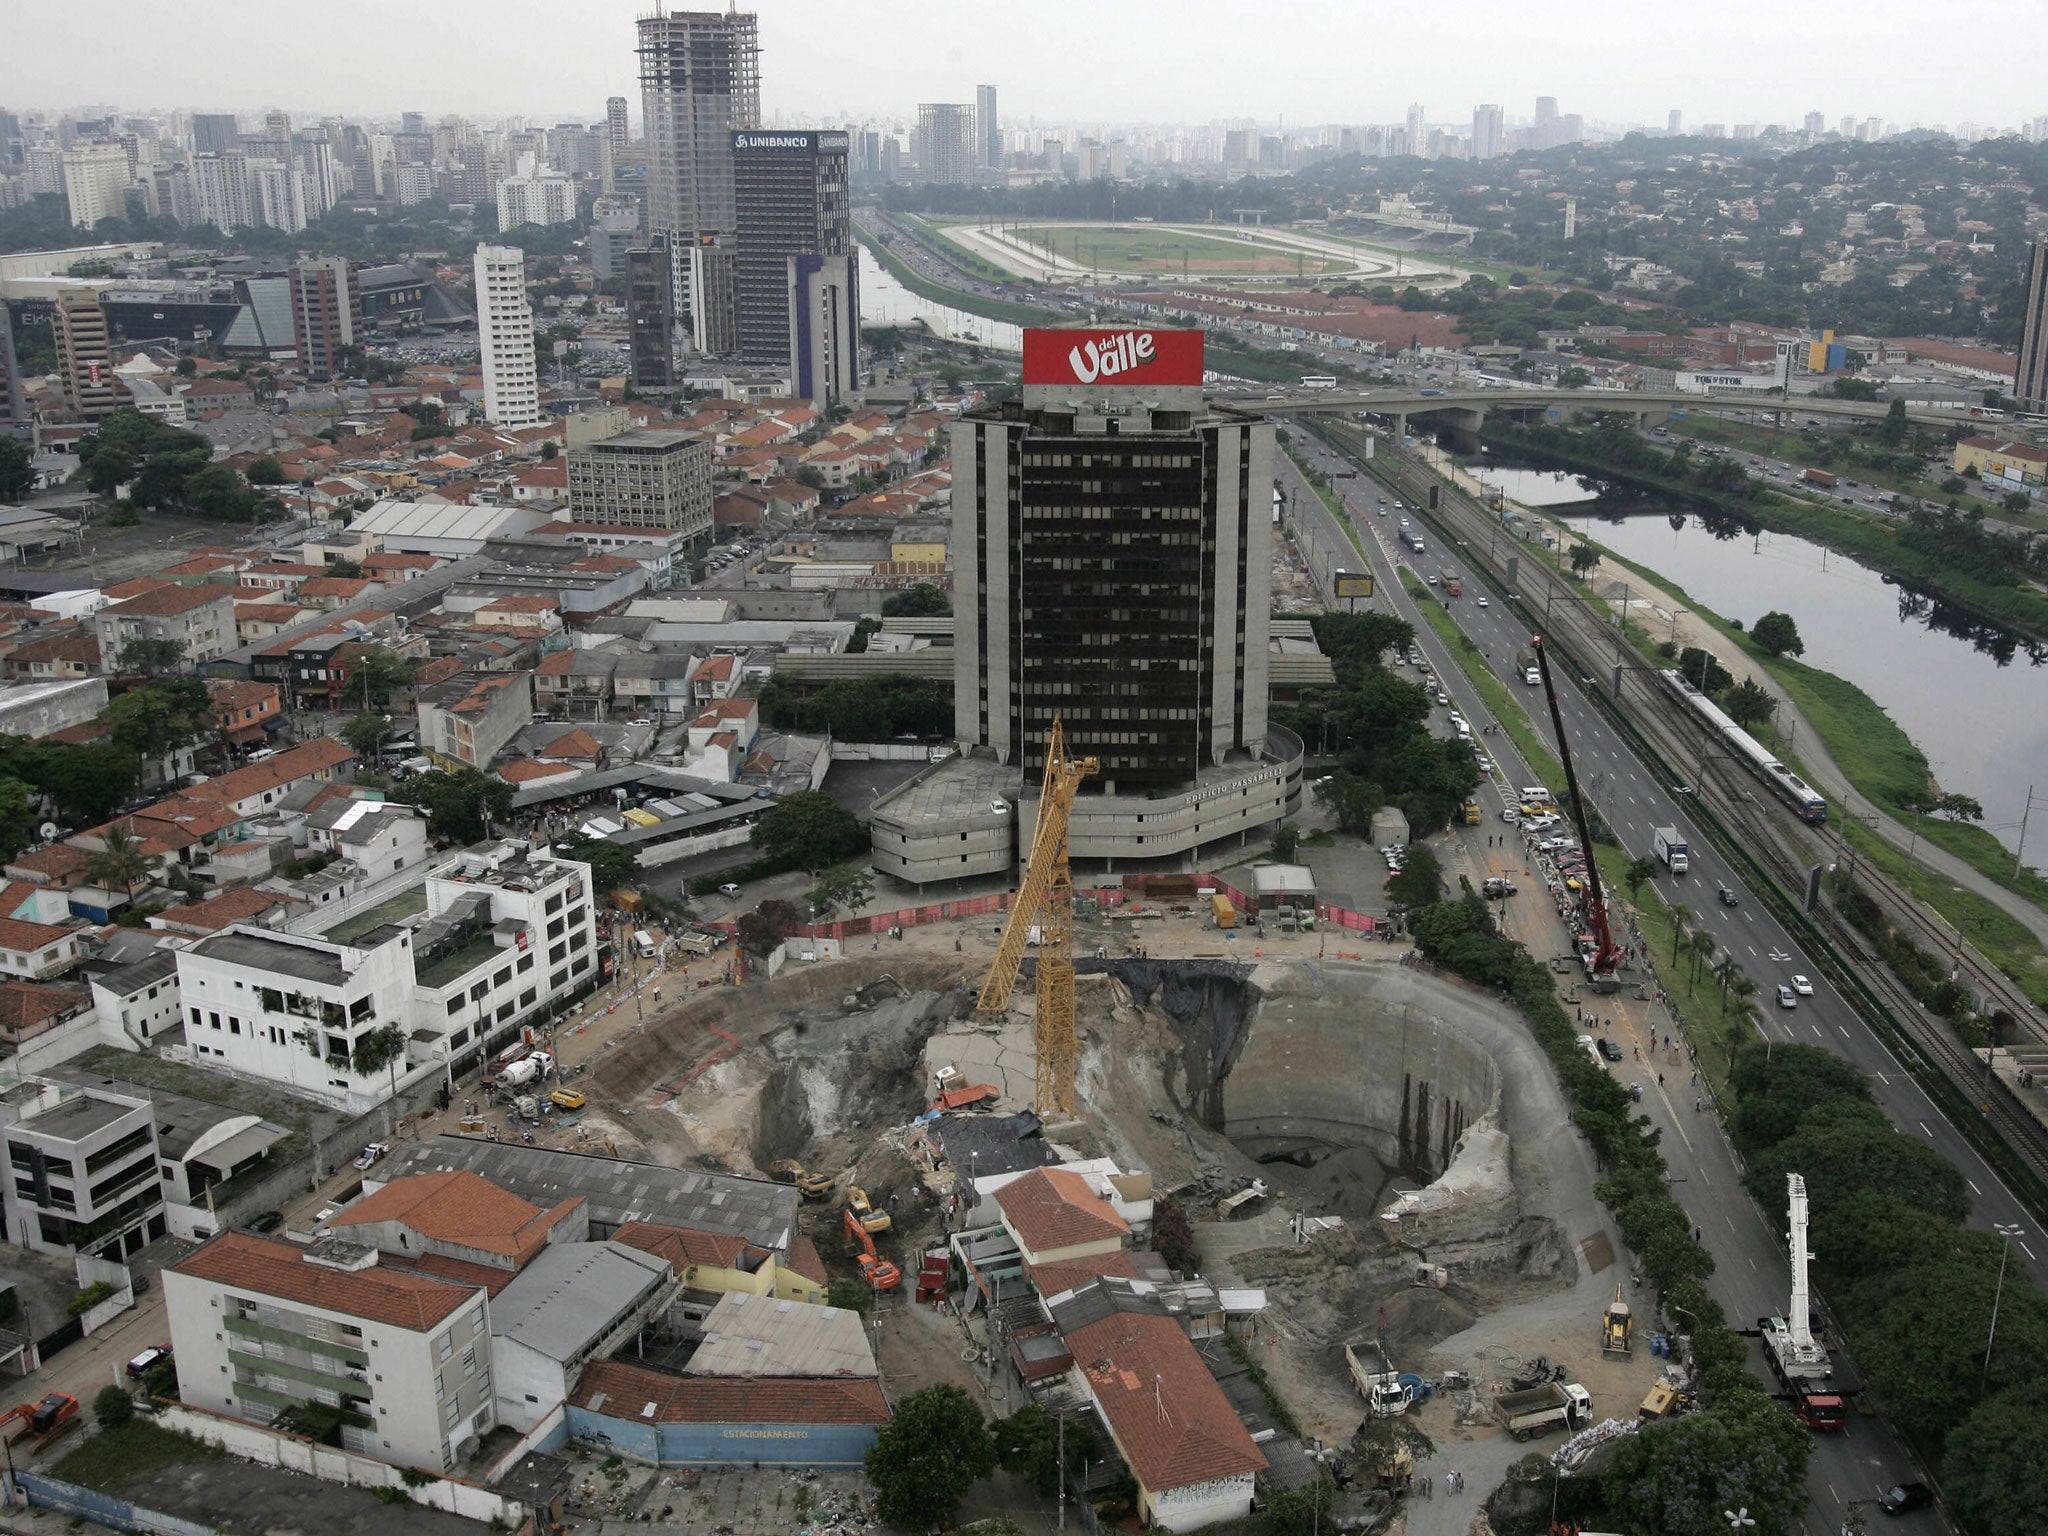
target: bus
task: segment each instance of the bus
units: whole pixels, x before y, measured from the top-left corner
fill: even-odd
[[[1300,382],[1302,388],[1312,390],[1328,390],[1335,389],[1338,385],[1338,380],[1335,376],[1321,375],[1305,375]]]

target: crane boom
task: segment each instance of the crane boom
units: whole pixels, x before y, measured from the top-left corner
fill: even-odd
[[[1531,646],[1539,663],[1540,675],[1557,743],[1575,825],[1585,854],[1586,888],[1584,907],[1596,949],[1587,962],[1589,974],[1595,984],[1612,987],[1622,954],[1612,938],[1589,822],[1582,798],[1542,636],[1532,636]]]
[[[1031,850],[977,1006],[982,1013],[1004,1014],[1035,924],[1041,931],[1036,970],[1034,1037],[1036,1064],[1034,1107],[1041,1116],[1073,1114],[1077,1051],[1072,943],[1073,927],[1072,888],[1068,851],[1069,821],[1081,780],[1100,772],[1098,759],[1069,757],[1061,721],[1055,718],[1048,733],[1046,764]]]
[[[1792,1286],[1787,1324],[1789,1348],[1800,1363],[1826,1362],[1826,1354],[1813,1337],[1810,1324],[1810,1286],[1808,1268],[1811,1256],[1807,1248],[1808,1200],[1803,1177],[1796,1173],[1787,1174],[1788,1192],[1788,1243]]]

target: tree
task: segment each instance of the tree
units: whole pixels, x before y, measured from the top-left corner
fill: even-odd
[[[905,592],[894,594],[884,599],[881,610],[883,617],[934,617],[951,615],[953,610],[950,598],[942,589],[931,583],[921,582]]]
[[[0,858],[11,858],[23,848],[38,840],[39,818],[32,789],[29,785],[11,777],[0,777]]]
[[[1386,892],[1389,899],[1411,909],[1426,907],[1440,902],[1443,897],[1443,878],[1440,864],[1433,852],[1425,846],[1415,843],[1406,850],[1403,868],[1386,882]]]
[[[176,641],[138,636],[123,644],[116,656],[116,670],[121,673],[151,678],[175,673],[183,666],[184,650]]]
[[[1078,1467],[1099,1454],[1093,1433],[1086,1419],[1050,1414],[1034,1402],[990,1426],[1000,1467],[1027,1479],[1042,1497],[1057,1492],[1062,1458],[1067,1466]]]
[[[105,821],[116,807],[132,796],[138,780],[138,762],[133,754],[110,742],[78,744],[37,743],[21,756],[23,778],[52,799],[73,825],[90,826]]]
[[[1638,1434],[1622,1437],[1602,1479],[1609,1509],[1631,1536],[1711,1536],[1728,1528],[1723,1509],[1745,1508],[1758,1536],[1785,1536],[1796,1528],[1805,1497],[1799,1442],[1761,1428],[1745,1415],[1731,1419],[1710,1411],[1645,1426]]]
[[[1631,902],[1640,904],[1640,892],[1654,877],[1659,867],[1656,861],[1648,858],[1639,857],[1631,860],[1623,875],[1623,883],[1629,894]]]
[[[1795,656],[1803,654],[1804,646],[1799,636],[1795,621],[1786,613],[1771,611],[1759,618],[1751,630],[1752,639],[1761,650],[1774,657],[1790,654]]]
[[[1886,416],[1877,431],[1878,440],[1887,446],[1896,448],[1904,444],[1911,433],[1904,398],[1894,398],[1890,403]]]
[[[1299,842],[1299,831],[1292,826],[1283,824],[1273,833],[1272,854],[1276,862],[1291,863],[1297,857]]]
[[[250,463],[245,472],[245,477],[251,485],[277,485],[287,482],[285,473],[275,456],[263,453]]]
[[[94,1397],[92,1406],[95,1419],[103,1430],[116,1429],[128,1423],[134,1417],[134,1402],[128,1392],[118,1385],[110,1384],[101,1388]]]
[[[380,712],[365,712],[350,719],[339,732],[341,739],[361,757],[374,756],[384,740],[394,733],[390,717]]]
[[[1370,835],[1372,818],[1385,802],[1380,787],[1349,771],[1340,771],[1314,787],[1315,798],[1336,820],[1340,830],[1362,836]]]
[[[1836,378],[1828,387],[1828,392],[1838,399],[1871,402],[1876,401],[1879,392],[1877,386],[1869,381],[1845,376]]]
[[[1267,1536],[1315,1536],[1316,1532],[1335,1526],[1331,1509],[1333,1495],[1319,1474],[1316,1482],[1309,1486],[1279,1489],[1265,1500],[1263,1533]]]
[[[824,869],[807,899],[817,916],[823,919],[842,907],[852,912],[863,906],[872,898],[874,886],[872,872],[851,862]]]
[[[396,1064],[404,1058],[406,1047],[406,1033],[398,1024],[386,1023],[366,1032],[357,1038],[350,1059],[351,1068],[359,1076],[367,1077],[389,1066],[393,1067],[394,1087]]]
[[[827,1287],[825,1301],[828,1306],[854,1312],[866,1312],[872,1303],[873,1295],[872,1288],[863,1282],[850,1276],[840,1276],[832,1280]]]
[[[102,847],[88,858],[85,868],[86,878],[100,888],[110,890],[118,888],[132,899],[135,886],[149,875],[149,858],[125,829],[118,825],[109,825],[102,835]]]
[[[1690,931],[1695,915],[1689,905],[1682,903],[1673,903],[1669,910],[1673,941],[1672,964],[1676,965],[1679,953]]]
[[[2048,1396],[2037,1381],[1979,1403],[1949,1435],[1942,1466],[1945,1508],[1962,1530],[1975,1533],[1999,1532],[2003,1536],[2044,1536],[2048,1531],[2048,1509],[2040,1498],[2040,1469],[2048,1463]]]
[[[923,1531],[950,1519],[971,1484],[990,1473],[997,1464],[997,1447],[977,1404],[963,1389],[948,1384],[925,1388],[901,1400],[889,1421],[882,1425],[864,1458],[864,1468],[877,1493],[876,1514],[886,1523]]]
[[[31,455],[27,446],[11,436],[0,436],[0,501],[15,502],[27,495],[35,482]]]
[[[1572,571],[1582,578],[1599,564],[1601,557],[1600,551],[1592,545],[1582,542],[1574,544],[1569,552],[1568,558]]]
[[[1693,981],[1697,982],[1701,966],[1710,961],[1718,949],[1718,941],[1715,936],[1703,929],[1696,929],[1691,938],[1690,945],[1693,956],[1691,975]]]
[[[1809,1112],[1799,1129],[1751,1159],[1744,1183],[1766,1209],[1783,1205],[1786,1174],[1800,1172],[1807,1182],[1811,1207],[1816,1219],[1858,1192],[1887,1192],[1913,1207],[1959,1222],[1970,1208],[1964,1175],[1931,1147],[1898,1134],[1873,1106],[1857,1106]]]
[[[1565,389],[1582,389],[1591,384],[1593,376],[1588,369],[1578,366],[1569,366],[1562,369],[1558,376],[1558,387]]]
[[[754,825],[751,840],[764,856],[786,868],[801,868],[814,872],[855,857],[868,849],[868,836],[862,824],[822,791],[800,791],[783,798]]]
[[[413,776],[390,792],[392,799],[427,810],[430,831],[435,837],[463,844],[475,843],[489,835],[488,823],[506,818],[516,789],[510,784],[465,765],[453,770],[433,770]]]
[[[120,486],[133,480],[137,468],[134,456],[122,448],[109,446],[96,454],[84,465],[86,484],[96,495],[111,496]]]
[[[210,700],[204,684],[195,678],[146,683],[111,701],[100,717],[114,743],[132,752],[145,763],[155,763],[199,738],[206,726]]]
[[[372,703],[381,705],[388,702],[393,693],[411,685],[415,676],[415,668],[411,661],[384,647],[380,646],[361,652],[350,664],[345,689],[346,695],[368,709]]]
[[[223,522],[249,523],[258,521],[263,499],[227,464],[210,464],[190,476],[183,488],[183,500],[188,510],[197,516]]]
[[[590,868],[593,887],[599,894],[615,891],[633,879],[638,869],[637,858],[630,849],[604,838],[582,838],[556,850],[559,857],[587,864]]]
[[[740,917],[736,926],[738,943],[743,952],[752,959],[759,960],[772,953],[788,931],[800,925],[802,918],[795,908],[785,901],[770,898]]]
[[[1728,690],[1722,697],[1722,708],[1736,723],[1747,728],[1766,723],[1774,716],[1777,703],[1771,694],[1752,679],[1745,679],[1742,683]]]
[[[1679,653],[1677,669],[1684,679],[1704,693],[1717,696],[1733,685],[1734,679],[1709,650],[1697,647],[1686,647]]]
[[[1982,821],[1985,814],[1980,802],[1969,796],[1957,793],[1943,793],[1935,799],[1933,807],[1934,813],[1952,821]]]

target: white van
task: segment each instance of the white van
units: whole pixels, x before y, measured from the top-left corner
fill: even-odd
[[[1546,787],[1539,785],[1521,787],[1519,792],[1521,799],[1526,802],[1550,803],[1552,799],[1550,791]]]
[[[654,938],[645,930],[636,930],[633,936],[634,950],[641,958],[653,958],[657,953],[657,947]]]

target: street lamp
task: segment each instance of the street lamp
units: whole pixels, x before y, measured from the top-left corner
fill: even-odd
[[[1757,1523],[1744,1506],[1734,1510],[1724,1510],[1724,1516],[1728,1521],[1732,1531],[1737,1536],[1746,1528],[1754,1528]]]
[[[1988,1385],[1988,1372],[1994,1345],[2000,1305],[2002,1298],[2002,1285],[2011,1243],[2015,1237],[2024,1237],[2024,1231],[2018,1224],[1994,1224],[1994,1230],[2003,1240],[2000,1270],[1994,1296],[1994,1305],[1990,1323],[1985,1359],[1980,1379],[1980,1396]]]

